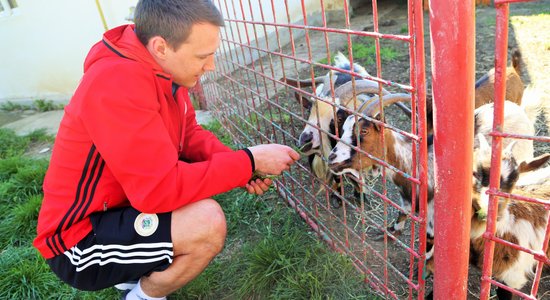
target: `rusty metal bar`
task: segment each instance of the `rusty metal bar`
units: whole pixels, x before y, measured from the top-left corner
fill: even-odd
[[[432,0],[429,2],[430,12],[430,33],[432,44],[432,70],[434,110],[434,156],[435,194],[434,198],[436,235],[435,236],[435,250],[434,299],[466,299],[469,256],[469,236],[471,204],[472,177],[473,122],[475,67],[475,10],[473,0],[458,1]]]
[[[425,280],[423,274],[425,264],[427,240],[426,217],[428,214],[428,207],[427,203],[428,195],[428,168],[433,167],[428,165],[427,127],[426,106],[425,58],[424,44],[424,23],[423,10],[421,1],[409,1],[409,22],[408,26],[409,30],[409,35],[413,38],[410,50],[410,58],[412,87],[415,86],[414,100],[411,106],[413,121],[417,121],[417,126],[412,125],[412,129],[421,139],[421,143],[413,143],[413,145],[417,145],[419,149],[419,155],[418,160],[415,165],[418,165],[418,178],[423,184],[419,184],[419,216],[424,218],[423,222],[419,222],[419,239],[418,246],[421,256],[418,260],[417,272],[418,284],[419,288],[418,293],[418,299],[423,299],[425,292]],[[410,256],[410,279],[412,279],[414,270],[414,257]],[[414,236],[414,226],[412,226],[411,236]],[[413,238],[411,241],[411,247],[415,246]],[[418,120],[414,117],[418,114]],[[413,177],[417,175],[412,173]]]
[[[393,34],[385,34],[366,31],[358,31],[350,29],[342,29],[321,27],[305,25],[291,24],[278,24],[270,22],[250,21],[246,21],[238,19],[224,19],[229,22],[252,24],[263,25],[267,25],[292,28],[297,29],[316,31],[345,34],[352,34],[355,36],[369,36],[367,37],[390,39],[394,40],[410,42],[411,37],[409,36]]]
[[[492,139],[492,150],[489,194],[489,204],[487,218],[487,227],[483,237],[487,238],[484,249],[482,277],[480,299],[488,299],[490,295],[492,267],[495,244],[493,239],[496,229],[498,206],[498,197],[494,195],[498,190],[500,186],[500,182],[502,150],[502,136],[495,135]],[[495,92],[494,109],[493,132],[502,132],[502,127],[504,116],[504,108],[505,84],[506,76],[505,71],[507,63],[508,28],[509,8],[509,4],[499,4],[495,6],[497,10],[496,21],[495,58]]]

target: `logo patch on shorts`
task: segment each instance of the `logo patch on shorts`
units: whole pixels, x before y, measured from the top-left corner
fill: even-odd
[[[148,236],[152,235],[156,230],[158,228],[159,222],[158,216],[156,214],[152,214],[140,213],[136,218],[134,224],[135,229],[138,234],[145,237]]]

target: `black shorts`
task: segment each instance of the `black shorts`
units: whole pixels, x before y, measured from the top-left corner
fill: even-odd
[[[93,214],[89,216],[94,230],[76,245],[62,254],[47,260],[47,262],[54,273],[63,281],[80,290],[97,290],[113,286],[119,283],[139,280],[142,276],[146,276],[155,271],[162,271],[169,267],[173,260],[173,246],[171,238],[171,213],[153,214],[143,214],[130,207],[126,207]]]

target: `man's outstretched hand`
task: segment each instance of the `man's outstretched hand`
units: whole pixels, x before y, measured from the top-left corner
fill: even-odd
[[[280,175],[284,170],[289,170],[291,165],[295,163],[300,157],[299,153],[290,147],[278,144],[264,144],[251,147],[248,148],[254,157],[255,169],[255,173],[265,175]],[[252,194],[261,195],[269,189],[273,181],[269,178],[257,178],[250,181],[246,186],[247,191]]]

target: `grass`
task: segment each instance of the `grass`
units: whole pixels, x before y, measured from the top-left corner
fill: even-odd
[[[0,110],[11,112],[15,111],[34,110],[41,112],[51,111],[56,110],[60,110],[64,108],[63,104],[56,103],[51,100],[41,99],[36,99],[31,104],[27,104],[15,103],[10,101],[0,104]]]
[[[352,49],[354,58],[362,63],[362,65],[372,65],[376,63],[376,46],[373,42],[369,45],[365,43],[354,43]],[[393,47],[389,46],[382,46],[381,44],[380,51],[380,57],[383,62],[392,61],[398,57],[398,52]]]
[[[372,299],[362,282],[362,278],[348,259],[340,254],[330,251],[325,244],[321,243],[294,211],[281,201],[278,195],[273,189],[263,196],[252,196],[240,188],[215,197],[226,213],[228,232],[225,250],[214,259],[206,270],[188,285],[171,295],[171,299]],[[21,137],[8,130],[0,129],[0,225],[2,229],[0,265],[4,275],[0,278],[0,299],[115,299],[120,296],[114,287],[95,292],[79,291],[61,282],[51,271],[43,259],[32,245],[36,230],[37,217],[42,197],[41,186],[49,161],[35,159],[25,156],[27,149],[35,143],[54,140],[41,131]],[[223,141],[232,146],[230,137],[217,121],[206,126]]]
[[[352,46],[352,50],[354,62],[358,63],[363,66],[370,66],[376,64],[376,46],[372,39],[360,38],[353,42]],[[397,59],[401,55],[399,51],[392,44],[387,41],[381,41],[380,52],[380,57],[382,62],[389,62]],[[349,49],[345,48],[341,52],[345,55],[349,57]],[[322,59],[317,62],[324,64],[328,64],[328,60],[325,58]],[[335,54],[331,55],[332,60],[331,64],[334,64],[334,58]],[[408,30],[405,26],[404,30],[407,32]]]

